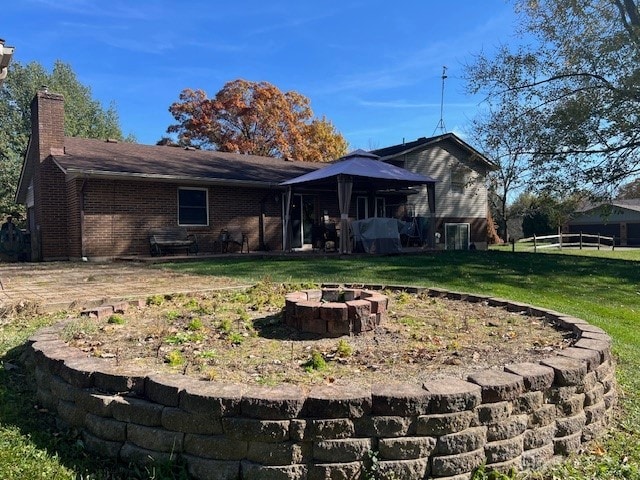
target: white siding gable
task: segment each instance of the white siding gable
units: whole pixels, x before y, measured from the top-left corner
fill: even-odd
[[[396,158],[404,162],[404,169],[430,176],[438,180],[435,187],[436,205],[436,217],[485,218],[487,213],[487,191],[485,183],[486,170],[475,162],[471,161],[468,154],[456,147],[438,145],[414,151]],[[420,194],[409,197],[409,202],[414,205],[414,214],[420,216],[428,216],[429,212],[426,191],[426,187],[422,187]]]

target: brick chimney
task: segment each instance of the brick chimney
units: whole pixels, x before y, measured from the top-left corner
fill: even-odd
[[[31,235],[33,260],[59,260],[68,259],[68,235],[67,228],[68,222],[67,189],[64,174],[50,157],[64,155],[64,96],[48,92],[44,86],[35,96],[31,104],[31,113],[32,131],[27,162],[32,173],[32,182],[34,201],[33,210],[28,212]]]
[[[34,146],[37,146],[39,154],[39,160],[42,161],[50,155],[59,155],[64,154],[64,95],[48,92],[44,86],[43,89],[37,92],[31,104],[32,141]]]

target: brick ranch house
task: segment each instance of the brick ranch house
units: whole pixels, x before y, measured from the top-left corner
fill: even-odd
[[[236,228],[247,234],[250,250],[283,250],[284,189],[279,183],[321,168],[324,164],[287,161],[274,158],[164,146],[153,146],[64,136],[64,98],[58,94],[42,91],[37,93],[31,105],[32,133],[26,153],[15,200],[26,206],[28,229],[31,241],[30,260],[108,259],[120,256],[149,254],[149,232],[157,228],[182,226],[197,237],[200,253],[214,252],[221,228]],[[327,221],[337,223],[340,217],[336,191],[298,191],[291,202],[294,231],[294,248],[310,248],[309,222]],[[406,211],[407,193],[354,191],[349,217],[400,216]],[[479,240],[479,234],[470,238]]]

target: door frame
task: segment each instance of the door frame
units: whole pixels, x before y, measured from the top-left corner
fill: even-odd
[[[469,250],[470,244],[470,223],[458,222],[456,223],[445,223],[444,227],[445,235],[445,249],[450,250]],[[449,233],[450,227],[460,227],[465,225],[466,229],[466,239],[461,239],[464,243],[462,248],[453,248],[449,248]],[[454,247],[458,245],[458,237],[461,232],[459,228],[456,228],[455,233],[455,237],[452,241],[454,242]]]
[[[311,228],[317,214],[316,203],[317,195],[300,193],[292,193],[291,219],[290,220],[292,232],[291,249],[295,251],[307,250],[311,250],[313,247],[311,236]],[[309,232],[305,228],[305,217],[304,219],[305,210],[304,206],[306,201],[306,205],[312,205],[313,215],[309,224]],[[295,223],[299,222],[299,234],[300,244],[296,246],[296,236],[293,231]],[[293,206],[299,201],[300,208],[299,217],[294,219],[293,214]],[[304,241],[306,236],[309,240],[308,242]]]

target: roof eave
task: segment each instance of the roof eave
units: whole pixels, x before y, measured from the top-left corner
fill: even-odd
[[[636,213],[640,212],[640,206],[624,204],[624,203],[613,202],[611,203],[602,203],[598,205],[587,207],[583,209],[575,211],[579,214],[587,214],[594,213],[599,210],[605,208],[613,208],[632,212]]]
[[[143,181],[178,182],[184,182],[204,184],[209,185],[232,186],[240,186],[258,188],[266,188],[271,189],[275,188],[282,189],[278,184],[280,182],[272,182],[245,180],[188,176],[153,174],[146,174],[126,172],[120,172],[78,169],[69,168],[64,170],[67,182],[77,178],[89,178],[119,180],[127,179]]]

